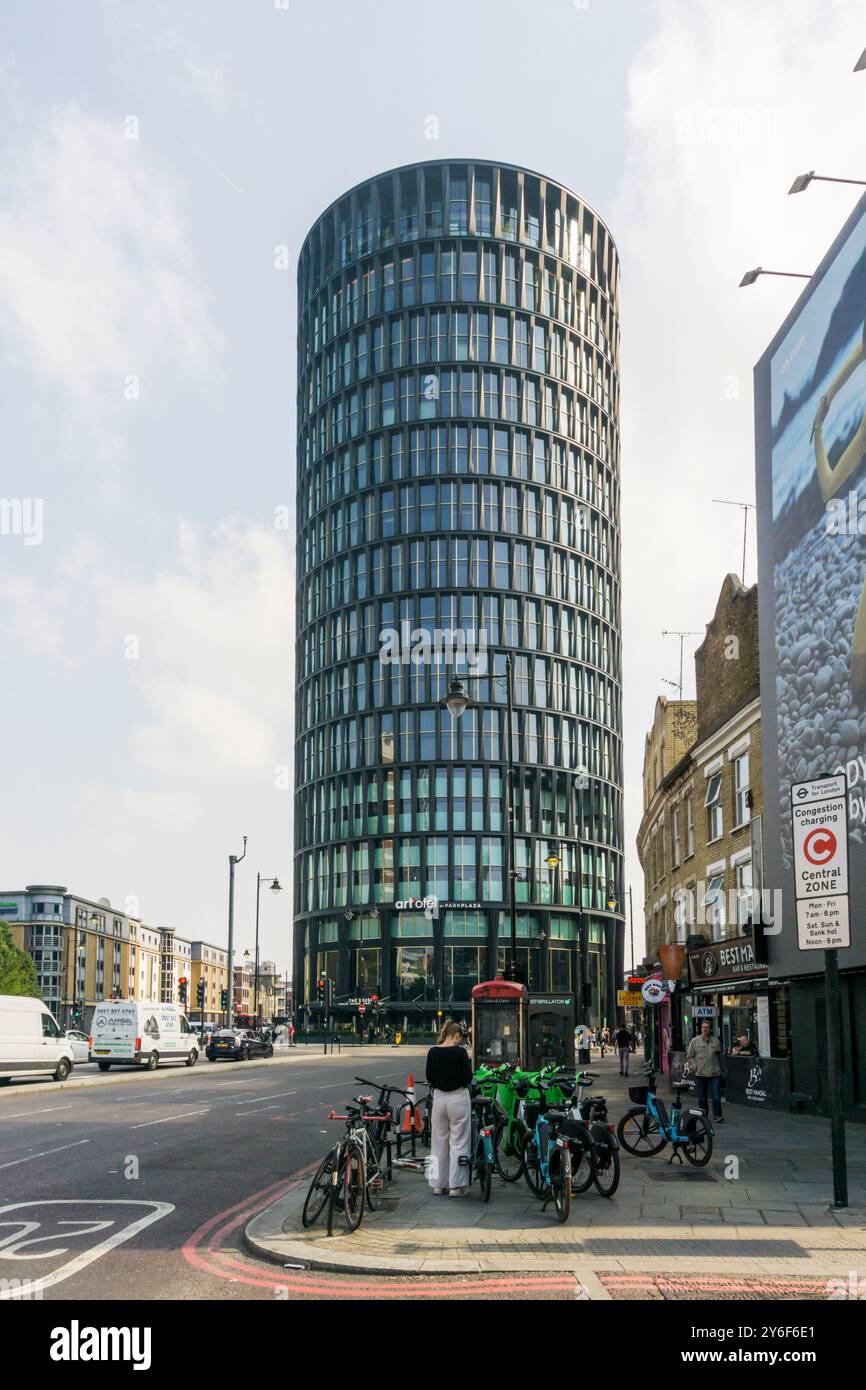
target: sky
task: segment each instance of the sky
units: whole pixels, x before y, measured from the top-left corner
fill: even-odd
[[[294,565],[294,494],[296,258],[310,224],[339,193],[377,172],[418,159],[474,157],[524,165],[566,183],[603,215],[622,260],[622,473],[627,882],[634,889],[636,958],[642,956],[642,877],[633,844],[641,816],[643,742],[657,696],[677,680],[678,644],[662,628],[704,631],[727,572],[741,569],[742,513],[712,499],[754,500],[752,367],[798,296],[798,281],[766,277],[740,291],[744,269],[814,270],[860,191],[818,182],[797,198],[786,192],[798,172],[866,178],[863,150],[866,74],[851,73],[866,40],[861,4],[845,0],[447,0],[417,8],[389,0],[78,0],[74,6],[5,0],[0,19],[0,495],[30,506],[0,537],[0,706],[3,734],[0,889],[55,882],[196,938],[225,943],[229,854],[249,850],[237,873],[236,942],[252,946],[256,874],[279,876],[287,891],[263,894],[261,954],[287,966],[291,925]],[[693,695],[692,638],[687,646],[685,697]],[[756,579],[753,526],[745,579]]]

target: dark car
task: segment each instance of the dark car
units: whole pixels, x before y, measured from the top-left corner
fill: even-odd
[[[242,1029],[221,1029],[213,1033],[205,1049],[205,1055],[210,1062],[220,1059],[237,1060],[248,1060],[254,1057],[262,1057],[269,1058],[273,1056],[273,1047],[271,1042],[250,1030]]]

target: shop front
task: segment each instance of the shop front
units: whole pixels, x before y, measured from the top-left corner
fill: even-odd
[[[704,1019],[709,1020],[713,1033],[719,1037],[725,1057],[725,1096],[728,1101],[776,1109],[788,1108],[790,1089],[788,990],[785,985],[769,985],[766,966],[756,960],[753,937],[745,936],[704,944],[688,952],[688,985],[682,997],[682,1049],[671,1054],[671,1080],[678,1080],[689,1074],[684,1060],[689,1040],[699,1032]],[[755,1052],[739,1053],[743,1037]]]

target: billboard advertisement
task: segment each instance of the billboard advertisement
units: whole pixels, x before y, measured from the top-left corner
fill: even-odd
[[[866,197],[858,205],[755,370],[760,643],[765,805],[764,865],[766,889],[781,889],[784,915],[781,932],[768,938],[769,977],[810,973],[822,968],[819,954],[798,950],[790,805],[791,784],[844,771],[847,778],[852,913],[866,911],[866,326]],[[866,964],[866,930],[839,956],[842,969]]]

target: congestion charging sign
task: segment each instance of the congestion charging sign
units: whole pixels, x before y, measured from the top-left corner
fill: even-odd
[[[850,929],[848,903],[848,861],[847,784],[843,774],[792,784],[791,795],[795,887],[799,949],[804,950],[830,950],[850,947]]]

